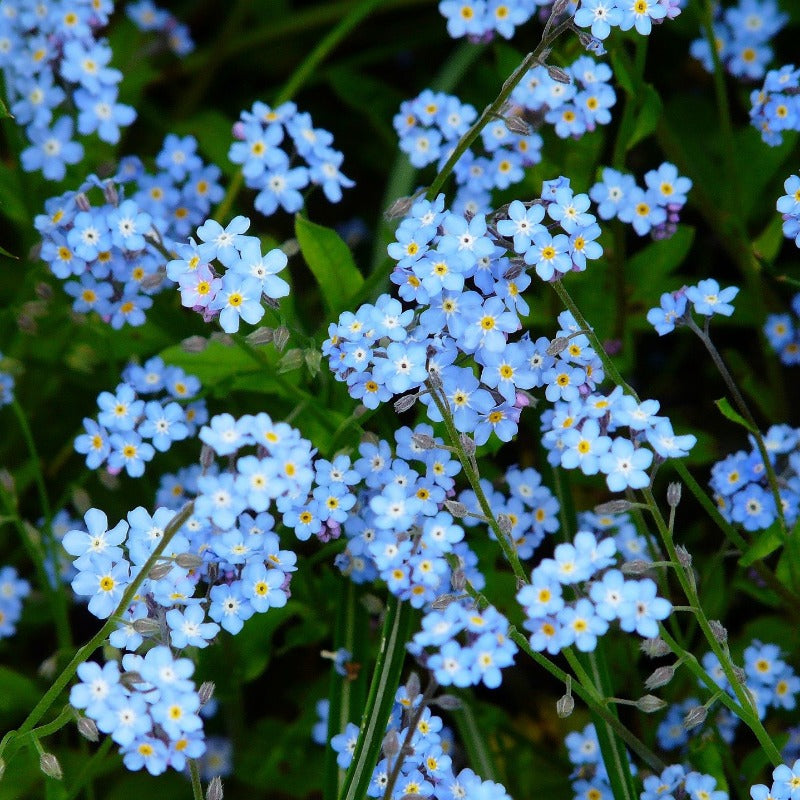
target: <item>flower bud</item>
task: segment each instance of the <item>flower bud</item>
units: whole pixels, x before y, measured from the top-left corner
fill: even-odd
[[[624,562],[620,568],[623,574],[628,575],[639,575],[643,574],[652,568],[653,566],[652,562],[647,561],[640,559]]]
[[[285,255],[290,258],[300,252],[300,248],[298,240],[295,238],[290,238],[283,243],[280,248]]]
[[[692,557],[686,548],[682,545],[678,545],[676,548],[677,557],[680,565],[686,569],[690,568],[692,564]]]
[[[361,603],[364,608],[369,614],[378,615],[384,612],[385,606],[382,600],[376,595],[368,593],[361,597]]]
[[[290,331],[284,326],[280,326],[273,331],[273,342],[276,348],[280,352],[282,352],[289,340],[290,336]]]
[[[217,775],[212,778],[208,785],[206,793],[206,800],[223,800],[224,792],[221,777]]]
[[[565,694],[559,698],[556,704],[556,710],[558,718],[567,718],[572,714],[575,704],[574,699],[571,694]]]
[[[90,742],[97,742],[99,738],[98,730],[95,721],[85,716],[80,716],[77,720],[76,724],[79,733]]]
[[[549,77],[554,81],[558,83],[567,84],[571,84],[571,77],[565,70],[560,67],[553,65],[547,65],[547,72]]]
[[[298,348],[292,348],[284,353],[278,364],[278,373],[281,374],[293,371],[298,369],[302,366],[304,359],[302,350]]]
[[[213,331],[209,336],[209,341],[219,343],[225,347],[231,347],[235,344],[233,338],[228,334],[223,331]]]
[[[513,524],[510,517],[506,514],[501,513],[497,515],[497,523],[500,530],[504,535],[509,536],[513,528]]]
[[[460,710],[463,706],[462,701],[454,695],[444,694],[434,699],[431,703],[447,711],[451,711]]]
[[[394,409],[397,414],[403,413],[411,409],[419,396],[415,393],[410,393],[399,398],[394,403]]]
[[[204,681],[198,689],[198,696],[201,706],[206,705],[213,697],[215,689],[215,684],[211,681]]]
[[[148,575],[149,579],[156,581],[163,579],[169,574],[173,567],[172,562],[161,562],[152,567]],[[137,620],[137,622],[143,622],[143,620]]]
[[[404,196],[397,199],[384,211],[384,218],[388,221],[404,216],[407,214],[413,204],[413,197]]]
[[[627,500],[621,499],[618,499],[597,505],[594,509],[594,513],[602,516],[611,515],[627,512],[632,508],[632,504]]]
[[[717,620],[709,620],[709,626],[714,637],[719,644],[725,644],[727,641],[727,629]]]
[[[203,444],[201,448],[200,457],[200,463],[204,470],[209,468],[214,464],[215,454],[213,448],[206,444]]]
[[[264,327],[260,327],[250,333],[245,337],[247,342],[253,346],[257,346],[271,343],[273,341],[274,329],[265,326]]]
[[[125,671],[120,676],[120,682],[127,688],[132,689],[144,682],[140,673],[133,671]]]
[[[511,265],[503,275],[503,278],[510,281],[518,277],[526,269],[526,265],[523,259],[517,258],[511,258]]]
[[[51,286],[47,283],[43,282],[38,282],[35,287],[35,292],[38,297],[42,299],[47,301],[53,298],[53,290]]]
[[[671,681],[675,674],[675,668],[672,666],[663,666],[656,669],[646,680],[644,685],[646,689],[651,690],[663,687]]]
[[[451,587],[457,592],[462,592],[466,586],[467,579],[466,578],[466,574],[463,568],[460,567],[452,571],[451,578]]]
[[[405,687],[406,694],[409,701],[413,704],[416,699],[419,695],[421,689],[419,676],[416,672],[412,671],[409,676],[406,682]]]
[[[63,773],[59,762],[55,755],[51,753],[43,752],[40,757],[39,766],[41,771],[46,775],[57,780],[61,780],[63,776]]]
[[[640,645],[640,648],[644,654],[651,658],[657,658],[666,655],[670,652],[669,646],[660,637],[656,637],[643,640]]]
[[[676,508],[680,503],[682,491],[682,485],[677,482],[668,484],[666,499],[667,497],[667,504],[672,508]]]
[[[157,620],[149,618],[142,618],[134,621],[133,620],[132,627],[135,632],[143,636],[157,636],[161,631],[161,625]]]
[[[507,129],[511,132],[519,135],[526,136],[531,133],[531,129],[527,122],[522,118],[516,115],[510,115],[504,118]]]
[[[385,734],[382,744],[382,750],[383,754],[387,759],[391,759],[399,753],[400,748],[400,744],[397,732],[395,729],[391,729]]]
[[[411,436],[412,444],[422,450],[429,450],[436,449],[438,446],[434,438],[426,434],[416,433]]]
[[[83,516],[89,509],[92,505],[92,502],[89,493],[84,489],[80,487],[75,487],[72,492],[71,503],[78,512],[80,516]]]
[[[467,456],[471,456],[475,454],[477,448],[475,443],[473,439],[465,433],[461,433],[459,437],[459,441],[465,452]]]
[[[194,570],[200,568],[204,562],[203,558],[193,553],[179,553],[175,558],[175,564],[183,569]]]
[[[38,669],[38,674],[46,679],[51,680],[55,677],[57,668],[57,653],[43,660]]]
[[[687,731],[703,723],[707,719],[708,711],[705,706],[696,706],[688,711],[683,720],[683,726]]]
[[[445,500],[444,504],[449,513],[456,519],[460,519],[466,517],[469,511],[466,505],[458,501],[452,500]]]
[[[459,595],[447,593],[438,596],[433,600],[431,605],[434,610],[443,610],[459,599]]]
[[[569,344],[569,339],[566,337],[560,337],[560,336],[553,339],[548,345],[546,351],[547,355],[556,356],[565,350]]]
[[[314,377],[319,374],[322,357],[321,351],[309,348],[303,351],[303,356],[305,363],[310,375]]]
[[[639,699],[636,703],[636,708],[646,713],[652,713],[660,710],[666,707],[667,703],[663,700],[651,694],[647,694]]]
[[[5,468],[0,468],[0,485],[9,495],[15,495],[15,481],[10,471]]]

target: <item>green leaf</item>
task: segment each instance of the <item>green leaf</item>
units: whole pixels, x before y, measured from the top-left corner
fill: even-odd
[[[644,95],[633,130],[626,146],[628,151],[641,141],[655,132],[658,122],[663,110],[663,105],[658,92],[649,84],[644,87]]]
[[[0,99],[0,118],[13,118],[1,97]]]
[[[747,567],[760,560],[766,557],[780,547],[783,541],[780,532],[780,528],[777,522],[760,534],[756,540],[740,558],[738,563],[743,567]]]
[[[632,286],[632,299],[643,302],[649,307],[658,302],[660,296],[666,289],[666,280],[684,261],[693,243],[695,230],[692,226],[679,225],[675,233],[670,238],[652,242],[626,261],[626,282]]]
[[[19,260],[19,257],[12,254],[6,250],[1,246],[0,247],[0,256],[3,256],[17,260]]]
[[[6,667],[0,667],[0,715],[32,708],[38,700],[41,694],[33,680]]]
[[[332,317],[346,309],[350,301],[365,281],[355,264],[349,248],[337,233],[331,229],[316,224],[298,215],[295,218],[295,232],[302,253],[321,290],[323,304]]]
[[[753,241],[753,252],[758,259],[768,264],[772,264],[777,256],[784,239],[783,232],[783,218],[779,215],[775,215],[759,236]]]
[[[611,50],[610,58],[615,79],[618,85],[622,87],[628,95],[636,95],[633,78],[630,72],[629,66],[630,62],[623,50]]]
[[[732,408],[729,402],[726,398],[722,398],[719,400],[715,401],[715,404],[723,415],[728,419],[744,428],[751,433],[758,434],[758,431],[754,428],[737,412]]]

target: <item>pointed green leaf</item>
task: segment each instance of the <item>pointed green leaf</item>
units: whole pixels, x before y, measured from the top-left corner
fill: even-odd
[[[739,564],[743,567],[747,567],[769,555],[782,545],[783,541],[780,532],[780,528],[777,522],[759,534],[757,538],[744,554],[739,558]]]
[[[719,400],[715,401],[715,404],[723,415],[728,419],[744,428],[751,433],[755,434],[759,433],[739,413],[734,410],[726,398],[722,398]]]
[[[355,264],[349,248],[336,232],[297,215],[295,219],[295,232],[302,254],[320,286],[323,304],[331,316],[336,315],[347,308],[350,301],[365,281]]]

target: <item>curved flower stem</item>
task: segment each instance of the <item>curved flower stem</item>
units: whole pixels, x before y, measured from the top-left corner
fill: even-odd
[[[670,559],[675,567],[675,573],[685,595],[694,609],[695,617],[708,643],[718,660],[739,704],[739,715],[756,736],[774,765],[784,763],[781,755],[760,721],[751,696],[743,682],[737,675],[727,647],[723,647],[714,634],[700,602],[690,565],[686,567],[682,566],[673,540],[672,533],[666,524],[650,488],[645,488],[642,492],[655,522]],[[681,649],[680,656],[686,652]]]
[[[611,727],[614,731],[649,767],[657,772],[661,772],[666,766],[657,755],[624,726],[620,720],[608,709],[606,700],[595,687],[580,663],[577,664],[576,678],[571,676],[545,655],[531,648],[528,638],[514,626],[509,624],[509,636],[522,651],[563,684],[571,683],[572,691],[585,702],[589,709]],[[473,587],[468,581],[464,589],[476,602],[481,609],[491,605],[487,597]]]
[[[762,435],[754,417],[751,411],[716,347],[705,329],[701,330],[689,314],[686,325],[702,341],[714,364],[731,394],[740,412],[750,426],[752,435],[755,441],[765,468],[768,481],[776,506],[776,511],[784,538],[788,538],[788,530],[779,491],[777,478]]]
[[[454,422],[447,399],[440,394],[440,389],[434,385],[433,380],[428,380],[426,384],[437,407],[444,421],[448,436],[461,464],[468,481],[476,496],[481,509],[495,535],[505,557],[511,567],[519,583],[524,584],[529,581],[525,570],[520,561],[517,551],[507,534],[502,531],[480,483],[480,476],[464,448]]]
[[[382,800],[390,800],[393,794],[394,789],[407,753],[414,752],[410,742],[417,731],[417,727],[424,712],[438,687],[438,681],[431,675],[425,691],[410,717],[405,738],[400,747],[395,763],[389,776]]]
[[[577,324],[584,332],[601,361],[607,376],[638,402],[640,398],[636,392],[624,379],[592,328],[575,303],[562,281],[556,281],[550,284],[565,306],[572,314]],[[715,523],[732,544],[741,550],[746,551],[748,547],[746,540],[722,516],[712,501],[693,477],[680,458],[669,460],[686,485]],[[787,589],[763,562],[757,561],[752,565],[757,572],[778,595],[796,606],[800,600],[796,593]]]
[[[568,17],[550,30],[550,19],[541,40],[504,82],[500,92],[494,101],[485,108],[476,121],[461,138],[448,159],[434,178],[426,193],[427,200],[432,201],[437,196],[458,161],[478,136],[481,131],[490,120],[497,117],[514,89],[530,69],[540,63],[545,54],[560,35],[571,27],[572,19]]]
[[[68,684],[75,674],[78,668],[104,641],[117,624],[118,620],[130,606],[140,586],[160,557],[175,534],[191,516],[194,510],[194,501],[190,501],[178,512],[166,526],[161,540],[136,576],[127,587],[117,607],[98,632],[84,645],[80,648],[17,730],[8,732],[0,742],[0,758],[11,740],[31,732]]]

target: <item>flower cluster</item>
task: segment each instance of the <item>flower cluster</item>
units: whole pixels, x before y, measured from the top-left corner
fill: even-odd
[[[792,668],[783,659],[779,645],[753,640],[744,652],[744,683],[755,704],[760,719],[764,719],[769,708],[792,710],[796,707],[796,696],[800,688],[800,680]],[[689,741],[690,733],[683,721],[687,713],[701,705],[695,696],[671,706],[657,728],[657,739],[663,750],[673,750],[684,747]],[[729,745],[733,742],[740,719],[725,707],[721,707],[714,716],[709,716],[708,724],[713,726]],[[716,656],[710,651],[702,659],[704,670],[711,676],[718,686],[733,697],[734,693]]]
[[[785,237],[794,240],[796,246],[800,247],[800,176],[792,175],[784,182],[784,189],[787,194],[780,197],[776,204],[776,209],[783,215],[783,224],[782,229]]]
[[[12,636],[15,632],[17,623],[21,615],[22,609],[22,601],[30,592],[31,588],[29,582],[19,577],[15,567],[5,566],[0,569],[0,639]]]
[[[726,457],[712,466],[710,483],[718,509],[726,520],[740,524],[748,531],[764,530],[777,520],[777,512],[774,497],[769,485],[764,462],[756,446],[755,439],[749,435],[751,446],[750,452],[741,450]],[[796,450],[800,437],[800,429],[794,429],[787,425],[772,425],[763,437],[771,465],[778,476],[778,493],[780,497],[783,515],[790,526],[797,520],[800,503],[800,454]]]
[[[125,8],[126,14],[140,30],[157,32],[162,35],[169,49],[178,56],[186,56],[195,49],[188,27],[177,19],[171,12],[158,6],[150,0],[136,0],[136,2],[127,4]]]
[[[786,24],[789,18],[787,14],[781,12],[777,0],[739,0],[737,5],[725,8],[715,4],[713,26],[715,48],[720,62],[729,74],[742,79],[755,80],[763,77],[767,64],[772,60],[773,54],[770,42]],[[699,61],[708,72],[714,73],[714,64],[709,41],[702,36],[691,43],[690,54]]]
[[[763,141],[771,146],[781,145],[783,138],[783,131],[800,131],[800,70],[793,65],[786,65],[778,69],[769,71],[766,76],[762,88],[751,93],[750,121],[753,126],[760,131]]]
[[[497,688],[502,682],[500,669],[512,665],[518,647],[508,636],[508,619],[491,606],[481,610],[473,604],[454,601],[443,611],[431,610],[422,619],[422,630],[415,634],[408,648],[426,668],[430,670],[440,685],[463,687],[482,683],[489,688]]]
[[[625,2],[621,0],[580,0],[580,6],[574,16],[574,21],[577,26],[590,29],[592,36],[601,41],[605,40],[614,26],[623,31],[634,29],[641,35],[651,34],[653,24],[660,24],[667,19],[673,19],[679,15],[683,4],[683,0],[645,0],[641,2]]]
[[[80,313],[96,312],[116,330],[125,325],[139,326],[145,323],[145,311],[153,305],[152,297],[170,284],[164,280],[164,265],[168,253],[204,219],[213,203],[221,199],[220,170],[214,166],[205,166],[196,152],[198,142],[193,138],[168,135],[156,160],[159,172],[148,175],[138,157],[124,159],[113,179],[103,180],[91,175],[79,189],[47,200],[44,214],[36,216],[35,225],[42,237],[41,257],[50,267],[55,276],[66,281],[65,291],[74,298],[73,309]]]
[[[113,2],[80,2],[42,5],[30,0],[21,0],[7,5],[0,21],[0,61],[11,112],[19,124],[25,126],[29,146],[21,154],[21,165],[26,172],[40,170],[46,179],[60,181],[66,175],[66,165],[78,163],[83,157],[83,146],[72,139],[76,122],[68,113],[55,118],[59,112],[71,107],[77,111],[77,130],[83,135],[96,133],[102,141],[114,144],[120,139],[120,128],[130,125],[137,116],[134,108],[117,102],[118,84],[122,78],[121,71],[109,67],[112,53],[108,40],[97,33],[107,25]]]
[[[569,179],[561,178],[544,183],[541,199],[527,204],[515,199],[507,208],[507,218],[500,218],[496,223],[496,230],[510,250],[522,257],[525,265],[534,267],[537,275],[544,281],[556,280],[568,271],[585,271],[588,260],[597,260],[603,253],[602,247],[597,240],[601,232],[594,215],[589,212],[589,197],[582,193],[576,195],[570,187]],[[553,234],[553,230],[557,225],[562,232]],[[545,214],[550,222],[544,222]]]
[[[590,531],[580,531],[571,543],[557,544],[553,558],[544,558],[531,574],[531,582],[519,591],[516,598],[526,611],[525,628],[531,632],[530,643],[534,650],[556,654],[566,647],[575,646],[579,651],[588,652],[595,650],[598,637],[607,632],[610,622],[617,620],[621,629],[650,639],[658,634],[658,622],[666,619],[672,609],[670,602],[658,596],[655,582],[649,578],[638,580],[626,579],[616,565],[619,559],[614,538],[599,539]],[[585,588],[578,599],[570,602],[564,596],[564,586]]]
[[[199,380],[176,366],[166,366],[160,358],[154,356],[143,365],[131,364],[124,370],[121,382],[113,392],[102,391],[97,400],[99,413],[96,419],[84,418],[84,433],[77,437],[74,445],[77,452],[85,454],[87,468],[97,469],[107,462],[107,469],[113,474],[124,469],[130,477],[140,477],[144,472],[146,463],[154,457],[155,451],[166,452],[175,441],[180,441],[192,436],[207,419],[206,403],[201,399],[192,402],[201,387]]]
[[[563,326],[557,338],[563,340],[569,337],[568,346],[558,360],[543,349],[542,364],[547,383],[546,398],[554,402],[554,409],[545,411],[542,416],[543,445],[548,448],[548,463],[570,469],[578,468],[586,475],[604,474],[608,488],[615,493],[627,488],[640,489],[649,485],[650,479],[646,471],[653,464],[654,455],[659,459],[684,457],[697,441],[692,434],[676,435],[668,418],[657,414],[660,406],[657,400],[649,399],[640,402],[617,387],[608,395],[596,391],[592,382],[589,391],[583,390],[592,362],[581,363],[589,346],[585,335],[576,330],[567,311],[558,317]],[[602,371],[592,370],[592,380],[602,381]],[[622,429],[628,429],[627,435],[621,434]]]
[[[81,682],[71,688],[70,703],[95,722],[98,730],[109,735],[118,746],[125,765],[129,770],[145,769],[152,775],[162,774],[169,767],[182,772],[187,765],[187,759],[199,758],[206,751],[200,715],[201,699],[192,678],[194,663],[186,658],[176,658],[167,646],[155,646],[143,656],[127,652],[120,662],[110,661],[101,666],[95,662],[85,662],[76,669]]]
[[[523,168],[538,163],[541,159],[542,140],[538,133],[531,133],[527,124],[518,115],[490,122],[481,132],[484,155],[468,148],[455,165],[454,174],[458,188],[452,208],[482,214],[488,210],[491,190],[497,188],[504,189],[521,181],[524,175]],[[407,154],[412,165],[420,169],[435,162],[440,169],[450,156],[457,143],[478,116],[474,106],[462,103],[457,97],[425,89],[418,97],[403,102],[393,121],[399,140],[400,149]]]
[[[593,724],[589,724],[580,732],[574,731],[567,735],[565,742],[567,746],[569,759],[574,768],[571,778],[576,800],[588,798],[611,798],[613,794],[609,778],[601,753],[596,731]],[[639,800],[675,800],[680,797],[689,800],[727,800],[729,794],[716,788],[717,782],[713,776],[689,770],[678,764],[668,766],[659,774],[644,774]],[[628,762],[631,773],[635,773],[634,766]]]
[[[771,346],[779,355],[781,361],[786,365],[793,365],[800,364],[800,294],[796,294],[791,303],[792,313],[769,314],[764,325],[764,332]]]
[[[526,23],[534,14],[539,6],[546,5],[550,0],[440,0],[438,8],[440,13],[447,21],[447,31],[452,38],[466,37],[473,42],[489,42],[498,34],[508,40],[514,36],[516,28]]]
[[[680,212],[687,200],[687,194],[693,185],[691,179],[679,175],[676,166],[666,161],[659,168],[645,173],[645,188],[638,186],[633,176],[607,167],[602,169],[602,180],[594,184],[589,191],[590,198],[598,205],[598,214],[604,221],[616,218],[631,225],[639,236],[650,234],[654,239],[670,238],[676,230]]]
[[[236,216],[225,228],[213,219],[206,220],[197,230],[198,244],[193,238],[175,248],[179,257],[166,264],[166,276],[179,285],[182,305],[202,314],[205,320],[217,318],[222,329],[228,333],[238,332],[241,319],[249,324],[256,324],[265,314],[263,301],[274,301],[289,294],[289,284],[275,274],[287,266],[287,255],[277,247],[264,254],[258,237],[245,235],[251,221],[243,216]]]
[[[456,775],[450,754],[452,747],[452,733],[443,725],[443,721],[427,707],[420,709],[423,696],[418,692],[409,692],[407,686],[398,688],[384,741],[398,743],[398,748],[385,754],[374,769],[367,793],[368,797],[383,798],[398,758],[403,759],[392,797],[418,796],[436,800],[451,800],[455,798],[478,798],[482,800],[511,800],[501,784],[480,778],[470,768],[463,768]],[[337,754],[337,765],[345,770],[352,760],[359,730],[355,724],[349,722],[344,732],[333,737],[329,743]],[[404,742],[411,729],[410,748],[399,751],[399,745]]]
[[[557,74],[544,65],[538,65],[529,70],[512,92],[511,99],[517,114],[525,118],[541,118],[553,125],[556,133],[561,138],[579,138],[586,133],[594,131],[597,125],[607,125],[611,119],[610,109],[616,102],[616,94],[609,82],[613,73],[607,64],[596,62],[588,56],[581,56]]]
[[[290,213],[298,212],[304,205],[302,190],[310,185],[321,186],[328,201],[335,203],[341,201],[342,189],[354,186],[354,182],[340,172],[343,155],[332,147],[333,137],[328,131],[314,127],[309,113],[299,113],[296,104],[288,102],[274,108],[258,101],[253,104],[251,111],[243,111],[233,127],[233,135],[236,141],[231,145],[228,158],[233,162],[240,165],[246,185],[258,192],[254,201],[255,208],[266,217],[273,214],[280,208]]]
[[[715,279],[705,279],[690,287],[685,286],[674,292],[668,292],[661,295],[659,306],[650,309],[647,314],[647,320],[661,336],[672,332],[676,327],[692,322],[692,311],[702,317],[710,318],[715,314],[728,317],[732,315],[734,309],[732,302],[739,292],[739,287],[732,286],[722,289]]]

